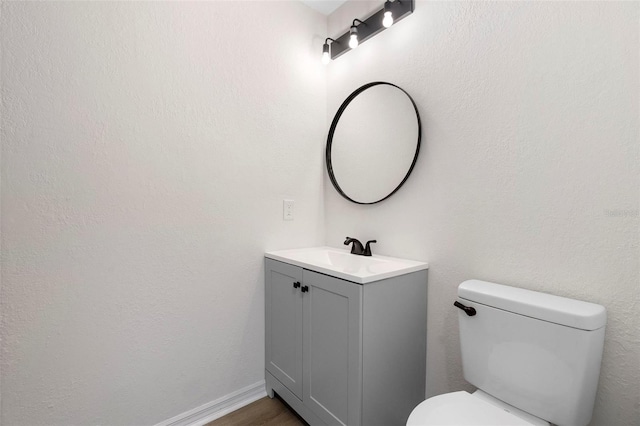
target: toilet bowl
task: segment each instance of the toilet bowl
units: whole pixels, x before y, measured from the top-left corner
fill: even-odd
[[[533,416],[498,400],[492,401],[492,397],[479,390],[471,394],[465,391],[454,392],[436,396],[425,400],[412,411],[407,422],[407,426],[429,426],[433,425],[446,426],[549,426],[548,422]]]
[[[606,309],[600,305],[503,285],[476,280],[468,280],[458,286],[458,299],[454,304],[458,311],[463,377],[478,389],[473,394],[463,391],[448,393],[427,399],[414,408],[407,421],[408,426],[428,425],[547,426],[551,423],[560,426],[586,426],[591,420],[597,388],[603,349],[606,320]]]

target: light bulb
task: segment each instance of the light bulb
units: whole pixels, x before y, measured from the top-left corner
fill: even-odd
[[[358,47],[359,43],[357,34],[351,34],[350,36],[349,43],[349,47],[352,49],[354,49]]]
[[[394,20],[393,19],[392,12],[390,11],[385,11],[384,13],[384,17],[382,21],[383,26],[386,28],[388,28],[393,25]]]
[[[334,42],[336,41],[330,38],[326,38],[325,43],[323,45],[323,52],[321,60],[324,65],[327,65],[330,61],[331,60],[330,49],[329,41]]]
[[[359,44],[358,35],[358,30],[355,24],[356,19],[355,21],[354,19],[354,23],[350,28],[350,35],[349,42],[348,44],[351,49],[355,49],[358,45]]]

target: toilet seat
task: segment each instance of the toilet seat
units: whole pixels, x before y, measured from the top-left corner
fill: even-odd
[[[456,426],[530,426],[535,425],[511,413],[465,391],[459,391],[436,396],[428,399],[419,404],[411,413],[407,422],[407,426],[447,425]]]

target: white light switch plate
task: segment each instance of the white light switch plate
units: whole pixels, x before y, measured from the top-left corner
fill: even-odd
[[[294,220],[294,200],[289,200],[285,199],[284,201],[283,199],[283,220],[287,221],[291,221]]]

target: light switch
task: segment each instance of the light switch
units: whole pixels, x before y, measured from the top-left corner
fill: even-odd
[[[284,201],[283,199],[283,220],[287,221],[291,221],[294,220],[294,200],[289,200],[285,199]]]

